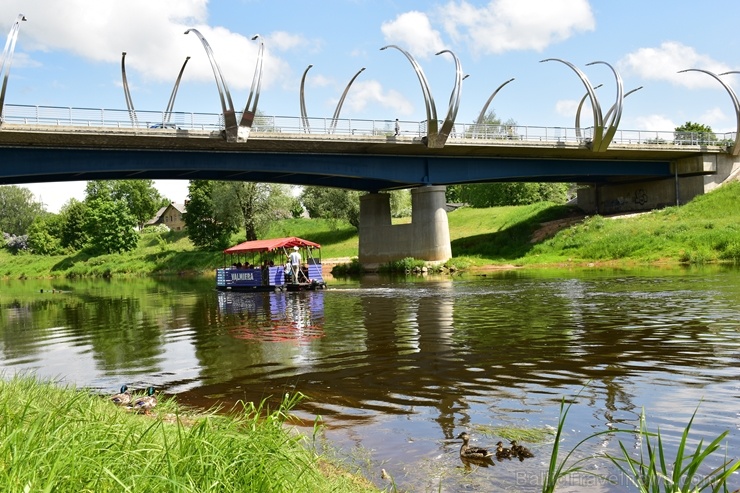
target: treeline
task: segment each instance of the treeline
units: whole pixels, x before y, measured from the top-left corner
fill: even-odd
[[[160,209],[172,202],[161,196],[150,180],[97,180],[87,182],[84,200],[70,199],[57,214],[45,211],[43,205],[36,201],[28,189],[16,186],[0,186],[0,229],[3,233],[4,247],[15,254],[27,252],[39,255],[69,255],[82,250],[91,255],[129,252],[137,247],[141,231]],[[219,250],[229,246],[234,235],[249,241],[264,238],[271,224],[286,218],[308,217],[348,223],[358,228],[360,199],[363,192],[321,187],[307,187],[293,188],[288,185],[231,181],[192,180],[189,185],[186,209],[183,215],[187,236],[196,248],[204,250]],[[489,183],[449,186],[447,193],[448,202],[462,202],[473,207],[487,207],[499,205],[522,205],[545,201],[563,203],[567,198],[567,184],[507,183]],[[409,190],[389,191],[392,217],[407,217],[411,215],[411,195]]]

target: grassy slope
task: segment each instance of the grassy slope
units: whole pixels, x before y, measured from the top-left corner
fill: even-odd
[[[543,223],[573,216],[577,212],[570,208],[546,203],[524,206],[481,209],[462,208],[448,214],[454,263],[459,266],[481,266],[491,264],[535,265],[568,262],[693,262],[740,261],[740,183],[730,183],[685,205],[616,220],[598,216],[590,217],[560,231],[552,237],[533,243],[532,236]],[[163,235],[149,234],[142,236],[138,249],[125,254],[90,257],[82,252],[71,256],[39,257],[31,255],[13,256],[0,250],[0,277],[119,276],[129,274],[172,274],[185,271],[208,271],[222,264],[221,252],[196,251],[182,232]],[[321,220],[289,219],[275,224],[265,237],[299,236],[321,243],[323,259],[356,257],[358,250],[358,232],[346,223]],[[245,240],[242,232],[233,236],[233,243]]]

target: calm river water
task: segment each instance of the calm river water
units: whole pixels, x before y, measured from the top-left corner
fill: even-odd
[[[643,408],[649,429],[659,430],[669,452],[674,451],[682,432],[698,406],[690,443],[708,442],[727,430],[726,451],[730,458],[740,455],[740,271],[726,268],[647,270],[516,271],[424,279],[368,277],[358,280],[332,280],[325,292],[242,294],[215,292],[212,280],[17,281],[0,283],[0,372],[28,372],[113,394],[123,383],[137,389],[150,385],[188,405],[228,407],[239,400],[279,399],[285,392],[301,391],[308,397],[294,412],[305,420],[307,434],[317,414],[325,425],[319,441],[357,467],[380,487],[390,488],[380,473],[385,468],[401,491],[540,491],[554,437],[525,442],[536,456],[530,460],[498,462],[491,468],[465,468],[459,459],[457,434],[468,430],[475,445],[496,448],[496,428],[506,426],[543,432],[557,425],[561,400],[577,397],[566,422],[562,447],[566,450],[591,433],[612,427],[636,430]],[[588,471],[611,475],[614,485],[584,476],[569,476],[557,491],[630,491],[625,480],[602,458],[587,464]],[[588,441],[577,456],[619,451],[619,440],[633,453],[639,453],[639,442],[630,434]]]

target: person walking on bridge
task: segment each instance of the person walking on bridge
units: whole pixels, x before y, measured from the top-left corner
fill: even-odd
[[[400,134],[400,124],[398,118],[395,121],[395,136],[399,136]]]

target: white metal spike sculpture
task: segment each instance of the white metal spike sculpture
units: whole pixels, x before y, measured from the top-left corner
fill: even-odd
[[[305,103],[305,80],[308,72],[313,66],[311,63],[305,70],[301,79],[299,94],[300,101],[300,105],[301,119],[303,127],[305,133],[310,133],[310,126],[307,114]]]
[[[2,77],[2,86],[0,89],[0,124],[3,119],[4,102],[10,69],[20,27],[20,22],[27,20],[23,14],[18,14],[16,20],[12,26],[8,35],[4,49],[0,61],[0,77]]]
[[[122,52],[121,68],[122,72],[122,81],[125,99],[131,122],[134,128],[138,126],[138,121],[131,94],[127,78],[126,68],[125,64],[126,52]],[[176,80],[167,105],[163,113],[162,126],[165,127],[170,121],[179,85],[183,74],[190,57],[187,56],[181,68]]]
[[[198,36],[205,50],[213,71],[223,112],[225,137],[228,142],[245,142],[249,135],[256,111],[262,76],[262,65],[264,45],[260,42],[256,68],[248,101],[239,123],[237,123],[235,110],[228,86],[209,44],[205,38],[197,29],[192,28],[185,31],[185,35],[193,32]],[[261,36],[255,35],[251,40],[257,40]]]
[[[305,103],[305,82],[308,71],[314,66],[311,63],[304,71],[301,81],[299,95],[300,100],[301,122],[305,133],[310,133],[310,124]],[[344,101],[352,84],[356,79],[365,69],[365,67],[363,67],[352,77],[341,95],[329,126],[328,133],[334,133]]]
[[[259,99],[261,84],[263,64],[264,44],[261,40],[261,36],[258,34],[252,37],[252,40],[260,39],[260,45],[254,74],[249,96],[238,127],[239,140],[246,140],[251,129],[257,110],[257,104]]]
[[[467,77],[463,76],[461,65],[457,56],[451,50],[443,50],[435,54],[438,55],[448,53],[453,57],[456,69],[455,78],[455,82],[450,97],[448,111],[435,143],[439,148],[443,147],[454,125],[460,102],[462,81]]]
[[[334,133],[343,103],[350,88],[350,87],[355,80],[365,69],[363,66],[352,78],[347,85],[342,95],[339,100],[333,116],[329,133]]]
[[[403,53],[412,65],[419,80],[424,98],[427,121],[427,128],[426,145],[429,147],[436,147],[436,143],[438,132],[438,124],[436,108],[429,86],[428,82],[421,67],[409,53],[396,45],[388,45],[379,49],[384,50],[390,48],[394,48]]]
[[[126,52],[122,52],[121,66],[122,74],[122,81],[125,99],[132,126],[132,127],[136,128],[138,126],[138,122],[137,117],[133,103],[127,78],[126,70],[125,65]]]
[[[482,108],[480,113],[476,121],[475,129],[473,134],[474,138],[477,135],[479,126],[484,124],[488,108],[490,104],[494,98],[502,88],[514,80],[516,78],[511,78],[504,82],[495,89],[490,96]]]
[[[737,71],[732,71],[716,74],[706,70],[700,69],[687,69],[677,72],[680,73],[688,72],[692,71],[701,72],[709,75],[718,81],[725,89],[728,93],[733,103],[736,115],[736,132],[735,141],[731,151],[732,156],[736,156],[740,155],[740,103],[736,94],[730,86],[720,78],[721,75],[734,74],[740,73]]]
[[[541,62],[556,61],[560,62],[568,66],[576,73],[583,83],[586,89],[592,108],[594,123],[594,133],[591,145],[592,145],[592,150],[597,151],[601,148],[601,143],[603,135],[603,115],[593,87],[584,73],[570,62],[561,59],[551,58],[541,60]]]
[[[176,80],[163,116],[163,126],[170,122],[172,113],[174,108],[174,105],[180,82],[186,66],[190,58],[191,57],[187,56],[181,68]]]

